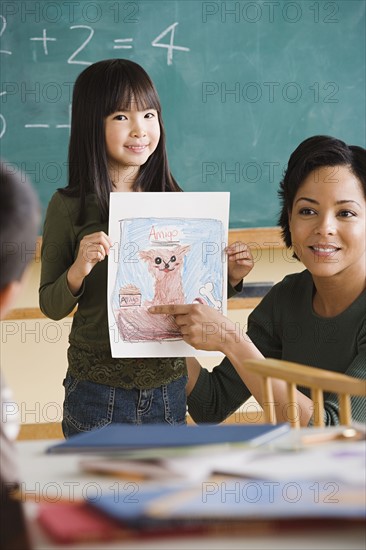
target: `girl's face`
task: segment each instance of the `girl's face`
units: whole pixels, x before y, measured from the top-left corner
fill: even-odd
[[[155,150],[159,142],[160,136],[160,127],[157,110],[151,109],[140,111],[133,109],[129,111],[118,111],[106,117],[105,122],[105,128],[106,150],[110,165],[115,169],[123,169],[128,166],[139,167],[144,164]]]
[[[361,183],[346,165],[345,166],[323,167],[310,173],[298,190],[294,199],[292,211],[290,215],[290,228],[292,241],[296,254],[313,276],[318,277],[330,277],[344,274],[348,276],[361,277],[365,278],[366,264],[366,202]]]

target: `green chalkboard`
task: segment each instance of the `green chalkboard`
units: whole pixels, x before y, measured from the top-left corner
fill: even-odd
[[[155,82],[161,98],[172,172],[185,191],[231,191],[231,227],[268,227],[276,225],[278,208],[277,187],[289,155],[301,140],[315,134],[330,134],[354,144],[365,145],[365,2],[361,0],[326,0],[186,1],[18,1],[1,1],[0,31],[1,45],[0,137],[2,157],[25,171],[36,185],[44,210],[55,189],[66,184],[70,112],[73,83],[78,74],[90,63],[111,57],[127,57],[143,65]]]

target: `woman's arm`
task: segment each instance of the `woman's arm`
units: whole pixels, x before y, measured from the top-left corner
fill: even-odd
[[[366,385],[366,318],[364,319],[356,338],[356,354],[351,364],[345,372],[348,376],[360,379],[360,384]],[[324,405],[324,419],[325,425],[335,425],[339,424],[339,405],[337,397],[333,394],[325,394]],[[366,398],[355,396],[351,398],[352,420],[365,424],[366,422]]]
[[[189,396],[196,385],[198,379],[201,373],[202,367],[198,361],[193,357],[186,358],[188,374],[188,381],[186,387],[186,391],[187,397]]]
[[[247,372],[243,363],[244,359],[259,358],[264,358],[263,356],[251,341],[247,335],[238,342],[229,343],[225,346],[226,352],[222,350],[234,366],[242,380],[248,387],[253,395],[264,409],[268,406],[263,397],[262,386],[259,377]],[[287,387],[286,382],[275,379],[271,379],[276,417],[278,422],[287,422],[290,420],[291,408],[289,405],[287,394]],[[300,422],[301,426],[307,426],[309,423],[313,414],[313,401],[297,389],[296,396],[296,401],[298,405],[298,410],[300,410]]]
[[[188,358],[187,363],[189,380],[187,387],[187,396],[188,411],[195,422],[220,423],[237,410],[251,395],[234,368],[226,358],[210,372],[201,366],[195,358]]]
[[[225,354],[236,370],[244,384],[262,407],[266,407],[263,397],[261,382],[259,377],[246,371],[243,362],[247,359],[263,359],[263,356],[250,339],[240,328],[219,312],[210,307],[195,304],[189,305],[155,306],[149,309],[150,313],[168,314],[174,315],[176,321],[181,330],[183,339],[195,348],[212,351],[220,351]],[[273,379],[273,391],[276,413],[278,422],[288,421],[287,392],[286,382]],[[297,399],[301,412],[301,425],[307,426],[313,413],[313,402],[298,390]]]

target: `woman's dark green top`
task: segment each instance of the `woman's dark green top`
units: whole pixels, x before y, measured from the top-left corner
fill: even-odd
[[[311,274],[306,270],[301,273],[290,275],[274,286],[249,316],[247,334],[264,356],[298,363],[345,374],[360,379],[360,384],[364,384],[366,376],[366,290],[346,310],[333,318],[319,317],[312,308],[314,287]],[[233,412],[252,395],[226,357],[211,373],[202,368],[196,384],[188,398],[188,406],[190,414],[196,422],[220,422]],[[334,394],[324,393],[324,418],[326,425],[339,424],[338,400]],[[366,399],[361,397],[351,398],[353,420],[366,424]],[[310,397],[308,389],[300,388],[303,393]]]

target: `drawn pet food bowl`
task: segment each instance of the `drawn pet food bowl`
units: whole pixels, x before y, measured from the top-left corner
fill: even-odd
[[[120,308],[129,307],[134,307],[141,306],[141,292],[139,288],[133,285],[128,285],[121,288],[119,292],[119,304]]]

